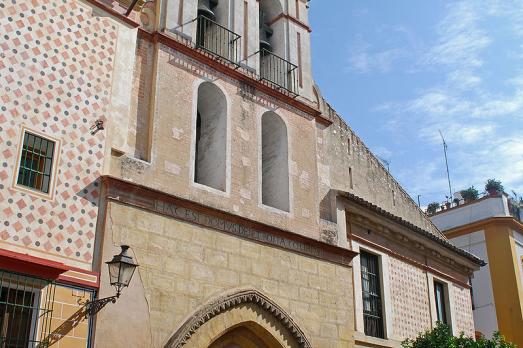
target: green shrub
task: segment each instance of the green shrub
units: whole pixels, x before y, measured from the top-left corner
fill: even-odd
[[[476,200],[479,198],[479,193],[476,188],[473,187],[475,186],[472,186],[465,190],[461,190],[461,194],[464,200],[467,202],[471,201]]]
[[[441,205],[437,202],[431,202],[433,203],[429,203],[427,207],[427,214],[431,215],[435,213],[437,213],[436,212],[440,206]]]
[[[505,339],[499,333],[495,333],[491,340],[481,338],[476,341],[472,338],[466,337],[463,333],[458,337],[453,336],[450,329],[447,325],[438,322],[437,326],[433,329],[420,334],[413,340],[408,339],[402,342],[402,347],[407,348],[516,348],[515,345],[505,341]]]
[[[504,188],[501,182],[501,181],[494,179],[488,179],[485,185],[485,190],[490,193],[492,192],[496,192],[500,193],[503,192]]]

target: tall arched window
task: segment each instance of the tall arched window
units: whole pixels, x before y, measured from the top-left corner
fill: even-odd
[[[225,96],[221,90],[213,84],[208,82],[204,82],[199,87],[198,92],[197,111],[196,130],[194,182],[211,187],[222,191],[226,191],[226,154],[227,132],[227,105]]]
[[[287,128],[283,120],[274,112],[266,112],[262,117],[262,204],[269,206],[288,212],[290,210],[289,203],[289,178],[288,149]]]

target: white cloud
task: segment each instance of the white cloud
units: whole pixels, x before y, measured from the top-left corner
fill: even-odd
[[[439,131],[441,130],[447,142],[452,142],[463,145],[478,143],[483,141],[487,137],[494,136],[497,127],[493,124],[484,124],[482,125],[478,124],[470,125],[460,124],[456,122],[451,122],[446,125],[444,124],[432,125],[426,126],[420,129],[419,136],[426,138],[426,140],[433,144],[441,144],[442,140]]]
[[[403,50],[396,48],[394,48],[382,51],[372,51],[370,45],[360,43],[350,48],[347,72],[365,73],[372,72],[388,72],[394,63],[404,55]]]
[[[481,66],[483,62],[478,54],[491,43],[491,40],[485,32],[479,26],[480,15],[472,2],[464,1],[448,5],[448,15],[437,25],[437,31],[439,34],[439,38],[437,42],[422,58],[422,63],[428,65],[441,64],[446,65],[472,67],[477,67]]]
[[[418,51],[420,69],[441,72],[443,79],[426,88],[417,91],[412,99],[405,101],[391,101],[375,107],[374,111],[390,114],[385,128],[393,134],[416,133],[422,142],[432,145],[426,148],[427,157],[410,166],[397,169],[398,177],[413,195],[420,194],[427,196],[423,200],[443,200],[448,191],[441,140],[438,129],[443,131],[449,147],[449,162],[453,187],[455,191],[474,185],[482,192],[485,181],[489,178],[501,179],[507,189],[513,189],[523,195],[523,137],[520,133],[523,117],[523,70],[516,66],[511,77],[502,82],[506,88],[491,87],[489,81],[495,71],[489,69],[486,59],[492,55],[492,50],[501,47],[494,45],[501,35],[523,38],[523,2],[508,0],[462,0],[448,5],[446,14],[434,29],[438,38],[424,51]],[[493,16],[503,21],[503,31],[494,31],[486,25]],[[517,42],[514,46],[523,54],[523,45]]]

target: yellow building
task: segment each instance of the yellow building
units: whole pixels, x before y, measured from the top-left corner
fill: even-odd
[[[494,331],[500,331],[506,338],[519,346],[523,346],[523,225],[520,219],[520,209],[512,205],[505,193],[495,196],[486,196],[476,201],[438,212],[430,218],[442,230],[452,243],[461,248],[477,255],[487,262],[487,266],[476,272],[472,281],[475,326],[478,333],[491,336]]]

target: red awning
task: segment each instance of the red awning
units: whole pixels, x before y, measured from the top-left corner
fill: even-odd
[[[50,280],[58,279],[59,275],[70,269],[62,263],[38,257],[6,250],[0,248],[0,269],[32,276]]]

